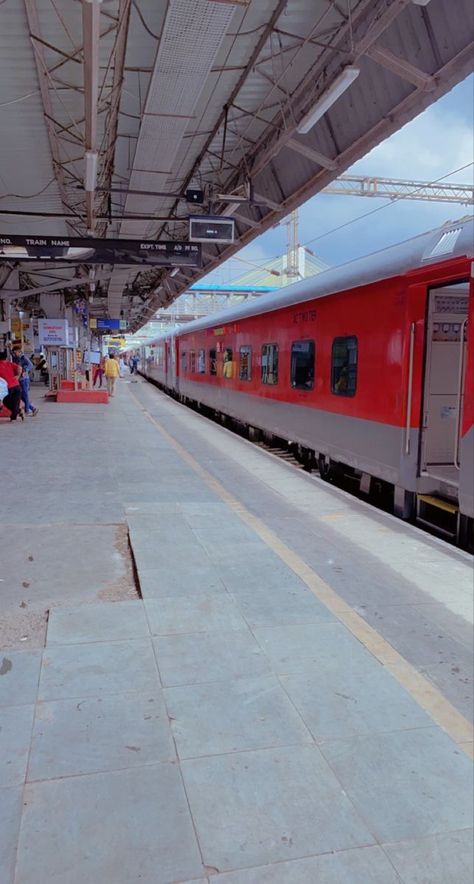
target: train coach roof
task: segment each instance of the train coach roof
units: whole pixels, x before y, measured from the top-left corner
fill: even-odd
[[[432,263],[452,258],[473,255],[473,218],[463,218],[385,249],[327,270],[270,295],[265,295],[237,307],[220,312],[192,322],[173,333],[179,335],[234,321],[329,295],[414,271]]]

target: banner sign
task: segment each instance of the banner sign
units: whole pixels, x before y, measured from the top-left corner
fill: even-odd
[[[140,264],[156,266],[187,266],[201,268],[202,264],[201,244],[189,242],[130,240],[34,236],[0,235],[0,261],[69,261],[73,263],[104,264],[122,264],[129,265]]]
[[[68,321],[63,319],[38,319],[39,343],[45,346],[69,346],[69,336]]]

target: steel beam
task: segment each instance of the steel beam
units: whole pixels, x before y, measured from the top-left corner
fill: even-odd
[[[286,147],[287,147],[326,169],[335,170],[337,169],[337,161],[330,158],[302,143],[294,138],[292,138],[287,142]]]
[[[365,34],[356,44],[354,55],[355,59],[366,53],[369,48],[374,44],[406,7],[412,5],[412,0],[394,0],[387,6],[380,8],[373,22],[368,29]]]
[[[100,23],[100,0],[83,0],[82,7],[83,39],[84,101],[85,129],[85,151],[93,154],[97,154],[97,126],[99,79],[99,45]],[[87,190],[85,197],[88,229],[93,233],[95,226],[94,208],[95,196],[95,183],[94,188]]]
[[[388,198],[396,200],[403,199],[453,203],[465,205],[474,205],[474,187],[470,185],[462,185],[413,181],[363,176],[342,175],[324,188],[323,192],[333,194]]]
[[[33,34],[39,35],[40,31],[39,18],[35,0],[24,0],[25,9],[37,72],[38,82],[45,118],[55,174],[63,206],[68,209],[68,196],[64,178],[64,172],[61,165],[61,155],[56,131],[52,122],[53,116],[53,111],[45,74],[47,70],[42,47],[36,44]],[[68,225],[77,234],[77,227],[69,220]]]
[[[4,289],[0,289],[0,298],[21,299],[34,296],[43,293],[58,290],[68,289],[83,286],[87,286],[89,281],[87,276],[80,279],[73,278],[70,280],[65,279],[60,282],[56,282],[45,286],[38,287],[34,287],[30,289],[17,291]],[[105,272],[96,276],[94,281],[109,279],[113,272]]]
[[[261,35],[239,79],[226,103],[229,107],[234,104],[236,98],[245,82],[248,75],[257,61],[260,54],[264,47],[278,20],[288,4],[288,0],[279,0],[275,9]],[[186,178],[184,189],[189,185],[205,157],[208,149],[225,121],[226,113],[224,109],[215,124],[203,148],[194,163],[191,170]]]
[[[419,69],[407,61],[396,56],[389,50],[378,46],[373,46],[366,51],[366,55],[378,64],[424,91],[433,91],[436,86],[436,82],[435,78]]]
[[[105,149],[105,155],[103,175],[103,183],[106,188],[111,188],[114,165],[115,148],[118,136],[118,123],[121,94],[121,89],[123,82],[127,41],[132,0],[120,0],[119,7],[119,20],[114,52],[114,62],[112,88],[113,101],[106,122],[105,129],[107,136],[107,145]],[[107,225],[101,225],[99,234],[104,235]]]

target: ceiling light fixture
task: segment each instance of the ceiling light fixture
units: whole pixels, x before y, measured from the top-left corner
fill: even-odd
[[[97,176],[98,154],[94,151],[85,151],[85,175],[84,190],[91,192],[95,191]]]
[[[341,73],[329,86],[317,100],[309,112],[302,119],[297,128],[297,132],[301,134],[307,134],[321,118],[333,105],[342,94],[346,91],[359,75],[360,69],[353,66],[347,66]]]
[[[180,271],[180,268],[176,267],[171,271],[170,276],[173,277],[174,277],[178,275]]]

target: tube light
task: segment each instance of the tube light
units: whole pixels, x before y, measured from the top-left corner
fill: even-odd
[[[422,6],[426,6],[429,4],[430,0],[412,0],[412,1],[415,5]]]
[[[180,268],[176,267],[171,271],[170,276],[173,277],[174,277],[178,275],[180,271]]]
[[[303,118],[297,128],[297,132],[301,134],[307,134],[324,114],[330,109],[340,96],[346,91],[359,75],[360,69],[353,66],[347,66],[322,94],[308,113]]]
[[[97,152],[91,151],[85,151],[85,182],[84,186],[85,190],[91,192],[95,191],[96,185],[97,174],[98,156]]]

